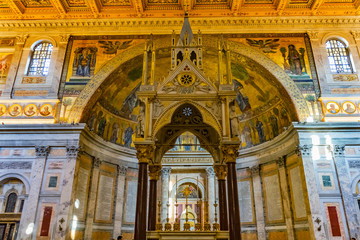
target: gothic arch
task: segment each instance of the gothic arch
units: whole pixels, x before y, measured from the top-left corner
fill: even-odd
[[[295,107],[299,120],[304,121],[309,115],[309,111],[306,102],[298,88],[290,77],[272,60],[260,52],[248,46],[241,43],[229,41],[228,45],[232,52],[239,54],[254,61],[268,71],[271,76],[277,79],[277,80],[284,88],[290,97]],[[132,47],[117,55],[110,61],[105,64],[87,84],[75,101],[73,106],[70,111],[69,116],[67,121],[70,123],[75,122],[75,123],[79,122],[85,109],[93,95],[100,95],[99,88],[102,83],[107,79],[107,77],[124,63],[134,58],[134,57],[143,55],[145,43],[143,43]],[[203,46],[217,49],[217,45],[218,39],[214,37],[209,37],[204,39]],[[170,43],[168,38],[160,38],[154,40],[154,44],[159,48],[169,47]]]

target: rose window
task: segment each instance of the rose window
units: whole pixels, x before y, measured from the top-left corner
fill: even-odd
[[[185,107],[183,110],[183,114],[186,116],[190,116],[192,113],[192,109],[189,107]]]
[[[188,74],[185,74],[181,75],[181,76],[179,80],[180,84],[184,86],[190,86],[192,85],[194,81],[194,77],[192,75]]]

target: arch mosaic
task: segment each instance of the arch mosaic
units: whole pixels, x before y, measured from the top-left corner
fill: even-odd
[[[269,58],[260,52],[250,47],[240,43],[229,41],[228,44],[231,51],[244,56],[256,62],[269,72],[269,75],[277,79],[285,89],[289,95],[295,107],[299,120],[304,121],[310,114],[307,104],[299,89],[288,75],[274,62]],[[143,43],[125,50],[123,53],[116,56],[102,67],[89,82],[82,91],[75,101],[70,113],[67,121],[70,123],[74,122],[75,123],[79,122],[85,109],[91,98],[96,92],[102,83],[106,80],[109,75],[124,63],[135,57],[143,54],[145,43]],[[214,37],[206,37],[203,42],[203,46],[217,49],[217,45],[218,39]],[[154,43],[158,49],[161,48],[169,47],[170,43],[168,38],[161,38],[154,40]]]
[[[177,183],[178,188],[181,184],[188,183],[192,183],[196,185],[197,184],[197,180],[193,178],[182,178],[184,179],[180,179]],[[203,195],[205,194],[205,190],[204,185],[200,182],[198,182],[199,189]],[[172,189],[170,195],[171,198],[175,198],[175,194],[176,184],[175,182],[172,187]]]

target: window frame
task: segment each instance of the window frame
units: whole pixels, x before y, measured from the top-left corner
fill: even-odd
[[[16,211],[16,206],[18,199],[18,194],[15,192],[11,192],[7,195],[6,199],[6,203],[5,206],[4,213],[15,213]],[[12,194],[14,194],[16,196],[12,211],[7,211],[9,204],[9,199]]]
[[[330,38],[325,41],[325,46],[329,68],[331,74],[351,74],[355,72],[350,52],[350,50],[347,43],[344,41],[338,38]],[[340,43],[345,47],[343,48],[339,47],[338,43]],[[334,51],[338,51],[338,56],[335,56]],[[347,63],[343,61],[343,58],[346,58]],[[331,57],[334,63],[331,63],[330,58],[331,60]],[[334,45],[331,41],[336,41]],[[330,46],[330,48],[327,47],[328,43]],[[337,60],[334,58],[338,57],[339,59]],[[336,69],[332,70],[332,68],[333,67]],[[332,55],[329,55],[330,51]],[[333,47],[333,45],[335,46],[337,47]],[[344,51],[341,50],[344,49]],[[338,70],[340,69],[341,71]]]
[[[49,41],[40,41],[34,45],[32,52],[31,50],[31,55],[29,65],[27,69],[27,76],[42,76],[46,77],[49,73],[53,51],[54,45]],[[33,67],[34,60],[38,60],[42,61],[41,66],[35,67]],[[48,46],[44,50],[42,46],[40,49],[41,50],[36,50],[36,49],[39,45],[43,45],[44,44],[48,44]],[[40,55],[45,52],[46,57],[44,58],[46,59],[41,59]],[[39,51],[39,56],[38,58],[34,59],[36,52],[37,51]],[[41,69],[41,74],[38,74],[39,70],[37,69]],[[34,68],[34,71],[31,69]],[[43,70],[47,69],[47,71]]]

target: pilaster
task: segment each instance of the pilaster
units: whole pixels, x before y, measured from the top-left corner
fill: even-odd
[[[121,235],[122,229],[123,209],[125,194],[125,188],[126,178],[127,166],[119,165],[117,167],[117,180],[116,199],[115,212],[114,219],[114,223],[113,238],[117,240],[117,236]]]
[[[162,192],[161,197],[162,195],[161,204],[162,204],[161,209],[161,219],[162,223],[166,223],[167,211],[168,194],[169,188],[169,177],[171,172],[171,168],[167,167],[163,167],[161,171],[162,188]]]
[[[258,164],[257,166],[253,166],[251,169],[253,185],[253,189],[255,202],[255,212],[256,218],[257,238],[259,240],[265,240],[266,238],[265,225],[264,208],[264,204],[263,203],[264,201],[262,193],[263,193],[263,189],[261,183],[260,171],[260,167]]]
[[[215,200],[215,192],[214,194],[215,181],[214,176],[215,178],[215,173],[213,167],[210,167],[206,168],[206,169],[208,185],[208,192],[207,190],[208,196],[208,202],[209,206],[208,210],[209,218],[209,222],[211,225],[214,221],[215,215],[215,210],[214,206]]]

